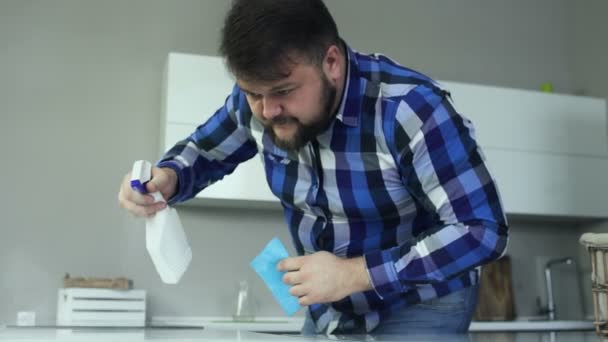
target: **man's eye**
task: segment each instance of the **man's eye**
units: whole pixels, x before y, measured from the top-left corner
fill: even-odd
[[[292,91],[292,89],[282,89],[284,90],[280,90],[275,93],[280,96],[284,96],[289,95]]]
[[[255,99],[256,100],[261,98],[261,95],[259,94],[254,93],[246,92],[246,95],[252,99]]]

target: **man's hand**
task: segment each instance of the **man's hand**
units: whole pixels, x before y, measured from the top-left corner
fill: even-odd
[[[283,277],[283,282],[291,286],[290,294],[299,298],[299,304],[305,306],[318,303],[327,303],[340,300],[353,293],[368,290],[372,288],[367,272],[363,257],[348,259],[340,258],[328,252],[323,251],[306,256],[287,258],[277,264],[278,271],[287,272]]]
[[[130,182],[131,178],[130,172],[123,178],[118,195],[118,201],[120,205],[135,216],[146,217],[152,216],[158,211],[166,207],[166,203],[162,202],[155,202],[153,197],[148,194],[142,194],[131,188]],[[172,197],[176,190],[177,184],[177,176],[171,168],[162,168],[152,167],[152,179],[146,184],[146,188],[149,193],[160,191],[163,196],[166,200]]]

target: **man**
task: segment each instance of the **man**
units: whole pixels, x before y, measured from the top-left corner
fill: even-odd
[[[383,56],[357,53],[340,39],[334,20],[321,0],[235,0],[225,19],[220,50],[236,80],[232,93],[212,118],[165,154],[154,170],[148,191],[160,191],[170,204],[187,200],[206,187],[231,172],[242,162],[261,154],[270,190],[280,199],[298,256],[281,261],[278,266],[301,305],[309,306],[303,332],[392,334],[418,332],[466,332],[476,305],[479,266],[503,255],[507,242],[507,226],[496,187],[474,138],[473,125],[453,109],[448,96],[434,81]],[[118,196],[122,206],[136,215],[149,216],[165,206],[130,189],[127,174]]]

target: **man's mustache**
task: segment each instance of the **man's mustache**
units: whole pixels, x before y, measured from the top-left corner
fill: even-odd
[[[282,125],[290,123],[297,123],[298,121],[297,119],[287,116],[283,116],[285,115],[281,116],[278,116],[273,118],[267,122],[268,124],[273,125]]]

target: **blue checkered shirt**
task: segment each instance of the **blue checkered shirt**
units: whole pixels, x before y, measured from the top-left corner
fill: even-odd
[[[281,202],[294,245],[299,255],[328,251],[345,258],[364,256],[373,289],[351,295],[334,303],[309,305],[309,312],[320,332],[333,320],[341,327],[370,331],[393,311],[460,290],[478,282],[478,266],[498,258],[505,252],[508,238],[507,224],[496,185],[485,163],[484,156],[475,140],[473,124],[454,109],[448,93],[429,77],[399,65],[385,56],[361,54],[347,47],[347,78],[338,113],[330,127],[297,152],[288,152],[277,147],[253,115],[244,94],[236,85],[223,106],[191,135],[171,148],[157,165],[175,169],[179,179],[178,191],[169,203],[185,201],[231,172],[242,162],[259,155],[264,165],[267,182],[271,190]]]

